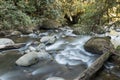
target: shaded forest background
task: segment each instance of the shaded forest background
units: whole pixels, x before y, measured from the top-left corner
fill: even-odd
[[[15,29],[21,27],[28,27],[26,28],[34,27],[37,25],[42,23],[42,21],[50,19],[58,22],[63,25],[71,25],[77,27],[81,27],[81,25],[87,25],[87,28],[91,29],[89,30],[94,30],[101,27],[103,25],[107,25],[112,22],[112,23],[116,23],[120,24],[120,0],[0,0],[0,30],[7,29]]]

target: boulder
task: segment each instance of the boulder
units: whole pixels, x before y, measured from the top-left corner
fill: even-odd
[[[14,44],[14,41],[8,38],[0,38],[0,45],[10,45]]]
[[[90,30],[88,26],[84,25],[81,25],[77,24],[70,27],[73,29],[73,33],[77,34],[78,35],[85,35],[83,34],[87,35],[85,34],[90,34],[91,31]]]
[[[84,47],[86,51],[97,54],[101,54],[104,53],[104,52],[106,49],[112,51],[114,51],[114,47],[110,40],[110,37],[94,37],[90,39],[85,43]]]
[[[28,36],[31,38],[38,38],[37,34],[33,33],[30,33]]]
[[[45,80],[66,80],[64,78],[58,77],[50,77]]]
[[[40,39],[40,42],[48,44],[53,44],[56,40],[57,39],[56,36],[52,35],[54,36],[45,36]]]
[[[18,36],[22,34],[20,31],[13,31],[10,35],[14,36]]]
[[[54,29],[58,29],[61,25],[62,27],[62,24],[55,20],[47,19],[46,19],[41,22],[42,23],[37,26],[36,27],[34,30],[34,31],[41,30],[45,30]]]
[[[15,63],[20,66],[29,66],[38,62],[39,60],[37,52],[30,52],[26,54],[19,58]]]

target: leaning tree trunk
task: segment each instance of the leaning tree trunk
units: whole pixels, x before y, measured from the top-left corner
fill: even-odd
[[[73,80],[89,80],[91,76],[99,70],[103,65],[106,60],[110,57],[111,53],[112,52],[106,51],[105,53],[101,55],[98,59],[96,59],[90,67],[89,67],[83,72],[75,79]]]
[[[16,49],[20,48],[26,45],[26,43],[19,43],[17,44],[5,45],[0,45],[0,50],[5,50]]]
[[[25,43],[18,43],[16,44],[4,45],[0,45],[0,51],[5,50],[17,49],[25,46],[27,44]],[[40,43],[39,42],[32,42],[31,45],[35,45]]]

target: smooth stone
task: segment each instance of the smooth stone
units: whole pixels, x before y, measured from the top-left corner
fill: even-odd
[[[43,33],[41,33],[38,35],[41,39],[41,37],[49,35],[49,33],[47,32]]]
[[[40,42],[49,44],[53,44],[56,40],[57,39],[56,36],[45,36],[41,38],[40,41]]]
[[[66,80],[64,78],[58,77],[50,77],[45,80]]]
[[[0,38],[0,45],[10,45],[14,44],[14,41],[8,38]]]
[[[38,38],[38,36],[34,33],[30,33],[28,36],[31,38]]]
[[[29,66],[38,62],[39,58],[38,60],[38,56],[37,52],[30,52],[26,54],[19,58],[15,63],[20,66]]]
[[[22,34],[20,31],[14,31],[9,35],[14,36],[18,36]]]
[[[30,46],[27,48],[31,51],[36,51],[36,48],[32,47],[34,46]]]
[[[64,33],[65,36],[73,36],[74,37],[78,35],[73,34],[73,30],[71,29],[67,29],[69,30],[65,30]]]

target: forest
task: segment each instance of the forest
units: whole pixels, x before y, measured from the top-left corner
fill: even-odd
[[[43,0],[45,1],[39,0],[18,0],[0,0],[0,28],[3,29],[15,29],[22,26],[23,27],[34,27],[42,22],[43,20],[48,19],[54,20],[58,22],[62,25],[68,25],[80,27],[82,25],[87,25],[89,29],[93,31],[95,29],[99,28],[104,25],[108,25],[110,22],[115,23],[119,23],[120,17],[120,1],[118,0]]]

